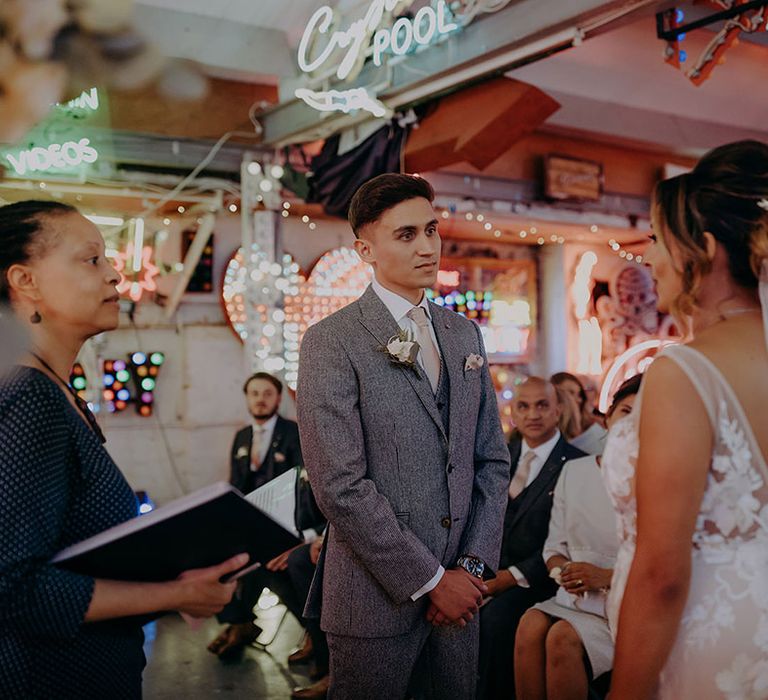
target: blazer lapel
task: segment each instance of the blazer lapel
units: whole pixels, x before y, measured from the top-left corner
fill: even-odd
[[[358,302],[361,313],[360,321],[381,347],[386,346],[389,339],[398,334],[399,326],[386,307],[373,290],[370,285]],[[447,439],[440,414],[437,408],[430,384],[424,372],[417,366],[415,371],[408,367],[392,366],[392,370],[401,372],[405,377],[446,440]]]
[[[558,476],[566,459],[564,452],[564,441],[561,437],[556,444],[547,460],[536,478],[519,497],[522,499],[520,504],[510,526],[512,528],[522,516],[540,498],[544,491],[553,487],[553,482],[556,482]]]

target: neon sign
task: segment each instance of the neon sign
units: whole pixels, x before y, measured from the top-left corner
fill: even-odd
[[[91,146],[89,138],[82,138],[78,141],[67,141],[61,144],[52,144],[47,147],[35,147],[22,151],[17,154],[6,154],[6,158],[17,174],[23,176],[29,171],[37,171],[41,172],[56,169],[63,169],[96,162],[99,154],[95,148]]]
[[[373,0],[363,18],[352,22],[347,30],[333,30],[334,11],[330,6],[322,6],[311,16],[298,47],[298,65],[303,72],[312,73],[329,63],[333,55],[339,50],[345,51],[334,72],[338,80],[351,80],[357,76],[368,56],[372,56],[374,65],[381,66],[383,56],[387,53],[399,56],[428,46],[438,39],[459,29],[459,25],[452,21],[452,15],[445,0],[437,0],[435,7],[428,5],[419,9],[413,18],[401,17],[394,22],[391,27],[381,26],[393,12],[409,7],[415,0]],[[368,111],[378,117],[386,115],[386,108],[363,88],[317,92],[300,87],[294,94],[313,108],[323,111],[341,111],[345,113],[360,109]],[[318,38],[326,36],[327,40],[323,48],[313,58],[312,49]]]

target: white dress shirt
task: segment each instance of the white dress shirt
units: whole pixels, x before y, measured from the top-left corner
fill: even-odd
[[[411,302],[381,285],[374,275],[371,285],[373,290],[386,307],[401,329],[415,336],[417,328],[415,322],[406,315],[415,306]],[[415,601],[435,588],[442,578],[445,572],[444,566],[440,565],[434,576],[410,597]],[[440,352],[439,346],[432,323],[432,319],[426,294],[422,294],[421,301],[416,305],[424,308],[430,321],[429,328],[430,334],[439,354]],[[417,360],[423,370],[423,363],[420,350]]]
[[[533,452],[535,456],[531,462],[530,469],[526,483],[526,487],[530,485],[538,476],[560,438],[561,435],[558,429],[552,438],[546,442],[534,448],[529,446],[524,438],[522,441],[522,446],[518,465],[529,452]],[[513,575],[518,585],[525,588],[529,588],[530,584],[522,573],[515,565],[508,567],[509,572]]]
[[[252,471],[256,471],[263,463],[269,451],[278,417],[276,414],[262,424],[258,423],[254,418],[252,421],[252,426],[253,432],[251,448],[251,467]],[[257,465],[254,465],[253,458],[254,451],[258,444],[258,454],[259,460]]]

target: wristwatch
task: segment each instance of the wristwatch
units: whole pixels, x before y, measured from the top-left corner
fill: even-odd
[[[469,574],[482,580],[484,576],[486,565],[481,559],[470,555],[462,555],[457,559],[456,564],[458,567],[462,568],[469,573]]]

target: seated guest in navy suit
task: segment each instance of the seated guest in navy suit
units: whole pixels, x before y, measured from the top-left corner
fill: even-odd
[[[513,661],[515,633],[521,617],[533,605],[554,596],[557,586],[549,576],[542,557],[543,546],[547,537],[554,490],[563,465],[568,460],[583,456],[583,452],[567,443],[560,434],[558,424],[562,410],[554,386],[543,378],[531,377],[517,388],[512,404],[512,416],[518,432],[509,443],[512,473],[504,525],[500,565],[496,578],[488,582],[490,599],[481,609],[480,632],[480,653],[478,699],[514,697]]]
[[[231,452],[231,469],[230,482],[243,493],[247,494],[286,472],[303,464],[297,423],[277,415],[284,387],[279,379],[265,372],[259,372],[248,378],[243,388],[252,423],[236,433]],[[207,648],[219,657],[232,655],[257,639],[261,630],[254,622],[253,609],[264,588],[268,588],[277,594],[289,610],[301,622],[305,600],[296,594],[285,566],[290,552],[285,552],[267,565],[242,578],[235,596],[218,617],[219,621],[228,625],[225,629]]]

